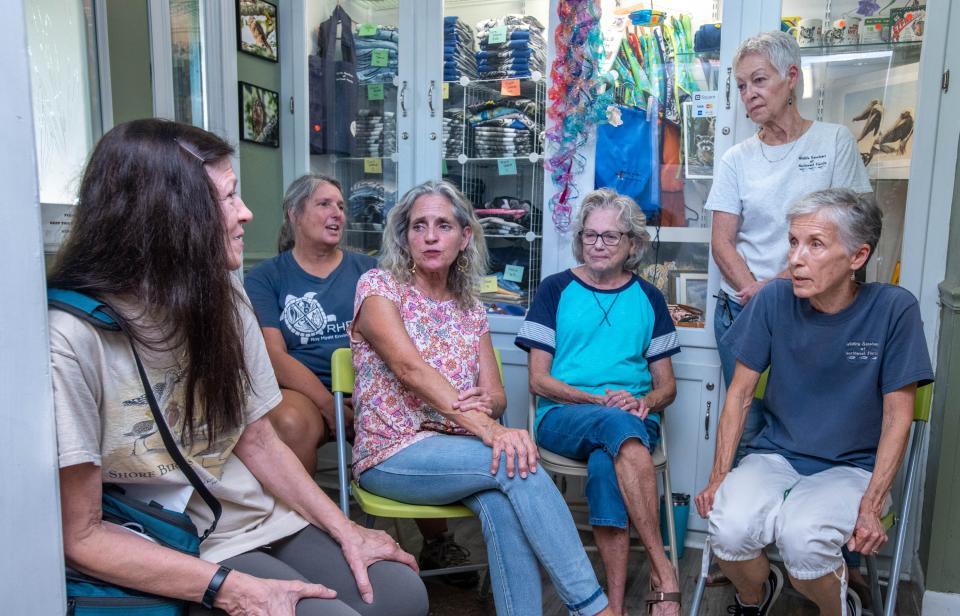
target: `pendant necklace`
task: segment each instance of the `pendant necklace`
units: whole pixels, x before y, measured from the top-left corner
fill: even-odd
[[[614,299],[606,309],[604,308],[595,291],[591,290],[591,292],[598,306],[602,313],[602,317],[598,325],[602,325],[605,321],[608,326],[612,327],[612,323],[609,319],[609,314],[620,296],[619,292],[615,294]]]

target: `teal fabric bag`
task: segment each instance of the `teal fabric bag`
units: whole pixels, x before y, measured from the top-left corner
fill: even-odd
[[[200,536],[195,525],[187,514],[166,509],[158,503],[152,501],[148,503],[127,496],[121,486],[104,484],[102,490],[102,519],[151,537],[159,544],[198,557],[200,543],[215,529],[222,510],[221,505],[205,486],[183,457],[165,423],[139,356],[131,340],[131,347],[150,408],[166,448],[183,473],[214,513],[213,525]],[[101,581],[66,567],[67,612],[68,616],[184,616],[187,611],[187,601],[152,595]],[[77,292],[58,289],[48,289],[48,305],[69,312],[103,329],[110,331],[123,331],[121,319],[108,305],[94,298]]]

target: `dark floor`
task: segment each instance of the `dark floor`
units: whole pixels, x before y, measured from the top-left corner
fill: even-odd
[[[478,589],[463,589],[447,584],[439,577],[424,578],[430,601],[430,616],[480,616],[496,613],[492,596],[481,597]],[[626,607],[629,614],[638,615],[646,613],[643,599],[647,591],[648,567],[645,555],[640,551],[631,553],[626,596]],[[479,522],[476,518],[449,520],[449,528],[454,531],[457,542],[470,550],[473,562],[485,562],[486,554]],[[680,561],[680,581],[685,615],[695,587],[701,561],[701,550],[688,547]],[[422,539],[413,521],[376,519],[375,526],[397,536],[404,548],[415,556],[419,555]],[[728,616],[727,607],[733,603],[733,586],[721,586],[706,589],[699,616]],[[818,612],[815,606],[799,595],[789,590],[780,597],[769,616],[815,616]],[[900,585],[897,603],[897,616],[920,616],[922,591],[912,584],[905,582]],[[568,613],[553,588],[545,573],[541,572],[543,581],[543,616],[564,616]],[[318,477],[318,481],[336,499],[336,479]],[[600,580],[604,584],[604,576],[598,553],[591,551],[589,555]],[[584,545],[592,545],[591,533],[582,533]],[[362,513],[354,505],[353,519],[360,521]]]
[[[425,578],[430,599],[430,616],[477,616],[496,613],[491,597],[481,598],[476,589],[465,590],[448,585],[439,578]],[[647,591],[648,566],[643,552],[632,552],[627,595],[627,608],[630,614],[645,614],[643,598]],[[471,550],[473,559],[483,559],[485,553],[478,521],[474,519],[462,519],[449,522],[457,541]],[[701,559],[701,550],[688,548],[680,562],[681,587],[685,606],[688,605],[695,587]],[[733,601],[733,590],[730,585],[706,589],[700,616],[728,616],[727,608]],[[780,597],[770,616],[814,616],[818,613],[814,605],[793,592],[786,592]],[[920,594],[911,584],[903,583],[899,592],[897,615],[902,616],[920,616]],[[563,616],[568,613],[557,596],[548,578],[544,574],[544,616]],[[416,555],[419,551],[420,538],[415,526],[410,521],[400,521],[401,541],[405,548]],[[603,584],[603,574],[598,555],[591,551],[590,556]],[[396,530],[391,521],[379,520],[377,526],[395,534]],[[588,533],[582,537],[588,546],[592,539]]]

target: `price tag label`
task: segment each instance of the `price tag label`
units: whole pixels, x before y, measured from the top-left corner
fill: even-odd
[[[498,174],[502,176],[511,175],[517,175],[516,159],[500,159],[497,161],[498,167]]]
[[[444,159],[445,160],[441,160],[441,173],[445,176],[448,172],[447,161]]]
[[[371,66],[376,67],[387,67],[389,60],[389,54],[387,49],[374,49],[371,54]]]
[[[370,174],[382,174],[382,162],[380,158],[364,158],[363,161],[364,172]]]
[[[358,32],[358,36],[365,37],[374,36],[377,34],[378,30],[377,26],[374,24],[365,23],[359,25]]]
[[[487,44],[498,44],[505,43],[507,39],[507,26],[497,26],[488,30]]]
[[[524,267],[521,266],[509,264],[505,266],[504,275],[505,280],[519,283],[523,281]]]
[[[498,288],[497,277],[494,275],[490,275],[481,277],[480,282],[480,293],[493,293],[497,292]]]
[[[501,94],[504,96],[518,96],[521,94],[520,87],[520,79],[507,79],[501,81]]]
[[[442,87],[442,96],[443,100],[445,100],[449,99],[450,93],[450,86],[449,82],[443,82]]]
[[[373,101],[380,101],[384,100],[384,85],[381,83],[374,84],[367,84],[367,96],[368,100]]]

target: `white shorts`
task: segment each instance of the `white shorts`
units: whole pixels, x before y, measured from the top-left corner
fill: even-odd
[[[710,545],[718,558],[728,561],[742,561],[756,558],[767,545],[776,543],[789,574],[799,580],[815,579],[840,569],[843,564],[841,548],[850,538],[855,527],[860,503],[871,477],[871,472],[851,466],[837,466],[809,476],[798,474],[785,458],[777,454],[752,454],[745,457],[737,467],[728,474],[717,491],[713,508],[709,516]]]

